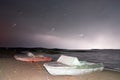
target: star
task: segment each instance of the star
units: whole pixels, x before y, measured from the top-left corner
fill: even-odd
[[[13,24],[12,27],[16,27],[17,24]]]

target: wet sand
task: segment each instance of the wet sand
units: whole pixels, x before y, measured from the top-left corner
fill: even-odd
[[[96,72],[89,74],[82,75],[72,76],[53,76],[49,74],[43,66],[42,66],[44,62],[30,63],[26,62],[16,61],[15,59],[11,58],[0,58],[0,80],[120,80],[120,72],[111,71],[105,70],[101,72]]]

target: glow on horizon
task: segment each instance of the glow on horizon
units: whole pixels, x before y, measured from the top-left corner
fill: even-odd
[[[109,49],[117,47],[112,43],[111,45],[110,42],[111,44],[110,37],[104,35],[103,37],[103,35],[99,35],[94,38],[95,39],[91,41],[86,39],[77,39],[65,37],[61,37],[52,35],[35,35],[34,37],[35,41],[40,41],[46,43],[47,43],[51,46],[49,47],[58,48],[73,49]]]
[[[81,38],[81,37],[70,35],[72,36],[59,36],[48,34],[33,34],[35,35],[26,36],[28,37],[24,39],[28,39],[26,41],[22,42],[11,43],[10,45],[6,45],[6,47],[28,47],[32,48],[37,47],[52,48],[70,49],[119,49],[120,45],[119,44],[119,39],[117,39],[113,37],[111,37],[111,35],[96,34],[96,36],[91,36],[85,35],[85,36]],[[116,42],[113,42],[114,41]]]

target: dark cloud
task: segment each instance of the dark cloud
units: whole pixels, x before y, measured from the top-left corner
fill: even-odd
[[[119,35],[120,33],[119,28],[120,30],[119,24],[120,18],[119,14],[120,14],[119,6],[120,1],[118,0],[9,0],[1,0],[0,3],[0,45],[4,47],[4,46],[8,47],[18,47],[16,46],[25,47],[49,47],[79,49],[84,48],[120,48],[119,43],[120,39]]]

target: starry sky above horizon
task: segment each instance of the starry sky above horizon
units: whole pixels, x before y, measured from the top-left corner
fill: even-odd
[[[0,47],[36,47],[55,48],[76,49],[120,49],[120,35],[119,37],[120,31],[120,1],[118,0],[0,0]]]

